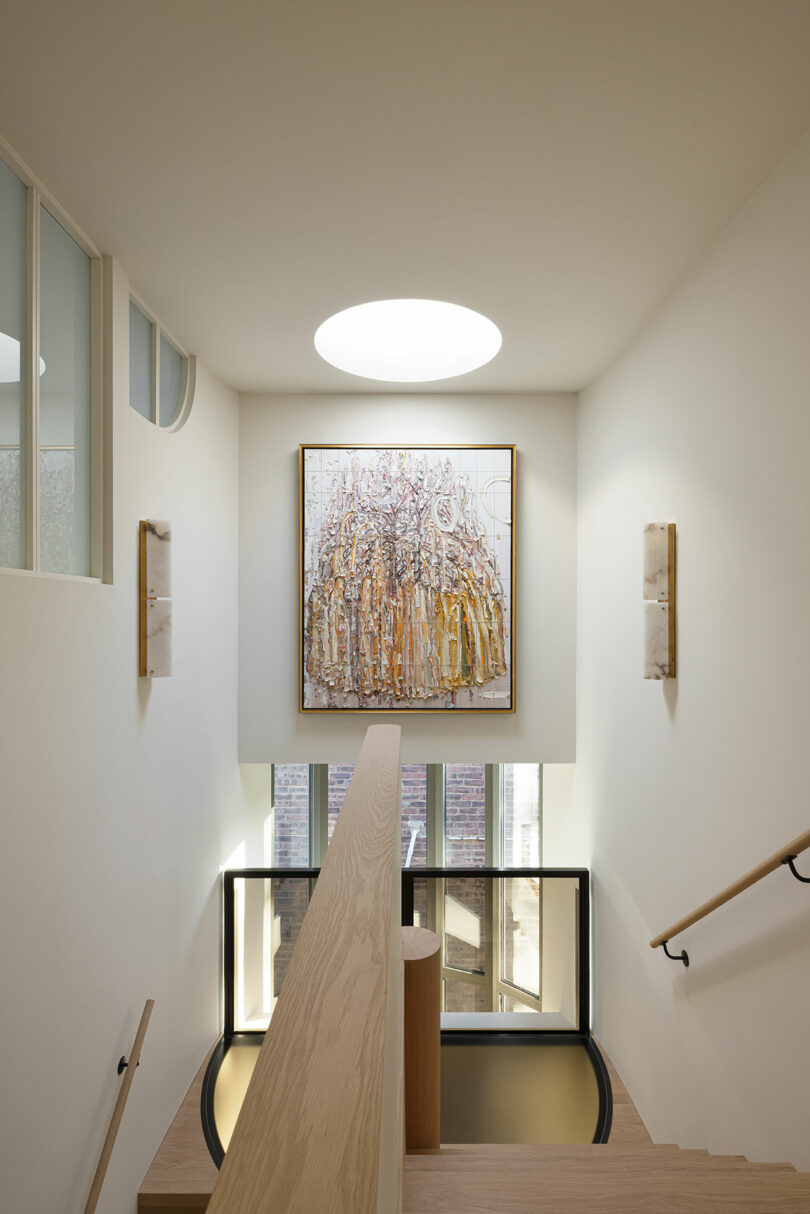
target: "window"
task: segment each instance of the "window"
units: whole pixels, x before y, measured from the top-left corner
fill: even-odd
[[[88,577],[101,575],[101,543],[100,258],[51,201],[43,196],[31,176],[0,160],[0,457],[0,566]]]
[[[195,360],[181,351],[140,303],[130,298],[130,406],[148,421],[164,429],[179,429],[188,417],[193,399],[195,379]]]
[[[541,862],[541,766],[536,764],[402,764],[402,868],[437,867],[468,868],[497,867],[539,867]],[[271,868],[319,866],[335,828],[354,769],[352,764],[275,765],[273,769],[272,844]]]
[[[24,569],[26,562],[26,410],[25,369],[21,355],[25,343],[26,321],[26,188],[6,165],[0,160],[0,264],[4,268],[0,280],[0,565]]]
[[[583,1015],[578,960],[582,873],[542,872],[542,767],[538,764],[404,764],[401,769],[403,898],[406,920],[435,931],[441,940],[442,1022],[444,1028],[576,1029]],[[235,878],[235,1025],[240,1031],[266,1027],[278,996],[315,882],[311,869],[319,868],[338,822],[354,770],[351,764],[273,765],[270,855],[265,854],[272,877],[260,872]],[[482,869],[503,870],[486,876]]]

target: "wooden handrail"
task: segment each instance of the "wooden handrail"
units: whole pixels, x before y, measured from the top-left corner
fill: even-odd
[[[209,1214],[396,1214],[401,1209],[403,1134],[402,1105],[402,964],[400,942],[400,727],[378,724],[369,728],[303,924],[208,1209]]]
[[[688,915],[651,940],[650,947],[656,948],[666,944],[675,936],[705,917],[763,878],[783,865],[789,857],[798,855],[810,846],[810,829],[797,837],[767,859]]]
[[[126,1072],[122,1081],[85,1208],[85,1214],[93,1214],[96,1209],[127,1100],[134,1078],[149,1021],[154,1005],[154,999],[147,999],[142,1014],[128,1062],[118,1065],[126,1065]]]

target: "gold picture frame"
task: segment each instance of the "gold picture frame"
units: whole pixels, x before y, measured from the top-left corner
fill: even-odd
[[[512,444],[302,444],[299,448],[299,711],[303,713],[515,713],[515,556],[516,447]]]

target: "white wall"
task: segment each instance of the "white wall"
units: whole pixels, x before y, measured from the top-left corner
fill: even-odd
[[[156,1147],[216,1032],[219,1018],[219,865],[240,843],[242,792],[236,757],[236,578],[238,411],[236,398],[200,368],[196,401],[187,426],[177,434],[160,433],[127,406],[128,288],[124,274],[115,267],[115,585],[0,571],[0,630],[3,651],[0,681],[0,801],[2,807],[0,977],[2,992],[0,1170],[3,1214],[52,1214],[82,1210],[118,1087],[117,1059],[129,1051],[145,997],[157,1002],[99,1210],[107,1214],[135,1211],[136,1193]],[[151,683],[137,678],[137,579],[138,519],[149,516],[171,520],[174,530],[174,676]]]
[[[806,138],[725,232],[625,356],[582,397],[579,415],[579,570],[577,806],[591,834],[595,897],[595,1026],[656,1139],[792,1162],[810,1170],[807,1079],[810,1072],[810,905],[808,890],[780,871],[677,940],[693,959],[688,972],[648,947],[648,940],[810,825],[807,788],[810,576],[810,224],[810,141]],[[641,535],[643,523],[670,520],[678,525],[679,678],[669,684],[642,681]]]
[[[242,398],[240,446],[240,755],[244,763],[354,761],[364,727],[380,716],[347,714],[298,714],[298,447],[300,443],[515,443],[517,447],[516,661],[517,713],[509,715],[403,715],[403,761],[524,761],[567,762],[574,756],[576,486],[575,481],[575,406],[571,395],[501,396],[255,396]]]

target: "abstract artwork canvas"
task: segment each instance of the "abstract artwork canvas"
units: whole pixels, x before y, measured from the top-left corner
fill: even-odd
[[[300,711],[514,711],[514,528],[515,452],[514,446],[302,446],[300,450]]]

